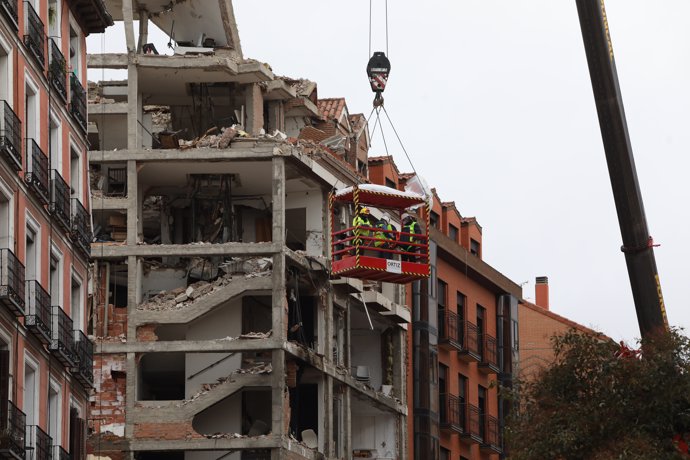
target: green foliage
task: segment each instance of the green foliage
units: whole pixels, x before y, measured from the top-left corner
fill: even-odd
[[[619,348],[614,342],[574,331],[553,338],[556,361],[533,381],[519,383],[515,392],[516,408],[506,430],[510,459],[588,459],[688,459],[678,453],[672,441],[673,435],[690,433],[690,340],[677,330],[642,342],[643,358],[618,358],[614,355]]]

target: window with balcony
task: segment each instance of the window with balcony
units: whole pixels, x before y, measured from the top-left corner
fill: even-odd
[[[60,119],[57,114],[51,112],[49,123],[49,144],[50,168],[56,170],[62,173],[62,132]]]
[[[61,410],[61,386],[58,382],[51,379],[49,387],[48,410],[48,433],[53,440],[53,445],[61,445],[61,428],[62,423]]]
[[[45,65],[45,27],[39,15],[37,1],[24,1],[25,11],[24,43],[40,68],[43,69]]]
[[[0,184],[0,248],[13,248],[13,234],[11,225],[13,216],[11,202],[11,192]]]
[[[483,357],[484,347],[484,342],[486,323],[485,325],[486,309],[478,304],[477,303],[476,314],[476,323],[478,339],[478,347],[479,355]]]
[[[25,112],[24,125],[25,129],[24,134],[26,139],[35,139],[37,142],[40,141],[39,116],[39,93],[38,86],[27,77],[25,88]]]
[[[70,152],[70,178],[71,196],[74,198],[78,198],[81,202],[82,198],[82,178],[81,157],[80,152],[73,147]]]
[[[70,42],[69,57],[70,69],[73,75],[77,76],[77,80],[81,80],[80,64],[81,54],[81,38],[77,28],[70,24]]]
[[[61,4],[60,0],[49,0],[48,5],[48,29],[49,37],[53,38],[57,38],[61,37]]]
[[[479,433],[481,438],[484,439],[486,432],[486,423],[487,399],[487,391],[485,387],[478,385],[478,399],[479,421]]]
[[[12,81],[10,70],[10,54],[11,48],[3,46],[3,42],[0,40],[0,100],[11,100],[11,93],[12,87],[10,86]]]
[[[50,290],[51,306],[63,306],[62,300],[63,262],[63,258],[57,248],[53,247],[51,251],[50,264]]]
[[[70,409],[69,438],[69,448],[70,458],[73,460],[82,460],[85,456],[86,423],[85,419],[81,417],[79,409],[73,405]]]
[[[39,265],[40,261],[39,252],[40,243],[39,234],[39,226],[32,220],[27,221],[26,234],[25,257],[25,280],[34,280],[38,278],[40,274],[40,269]]]

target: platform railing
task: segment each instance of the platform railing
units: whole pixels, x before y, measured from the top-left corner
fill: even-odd
[[[429,259],[428,248],[428,237],[424,234],[416,234],[391,230],[384,230],[378,227],[354,226],[332,233],[332,252],[334,259],[355,256],[365,251],[371,252],[376,251],[375,257],[392,258],[399,258],[404,261],[427,264]],[[410,241],[406,241],[409,237]]]

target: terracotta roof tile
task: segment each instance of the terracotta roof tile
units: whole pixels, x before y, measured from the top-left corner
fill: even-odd
[[[346,105],[345,98],[327,98],[325,99],[319,99],[317,102],[317,106],[320,112],[325,119],[334,119],[339,120],[341,116]]]
[[[388,160],[392,160],[392,158],[390,155],[386,155],[384,156],[378,156],[368,157],[368,162],[382,162]]]

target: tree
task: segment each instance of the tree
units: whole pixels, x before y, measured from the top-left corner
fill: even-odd
[[[519,382],[514,393],[515,410],[506,430],[510,459],[585,459],[590,460],[621,459],[689,459],[681,452],[673,438],[690,432],[690,339],[676,330],[640,343],[643,352],[641,357],[620,357],[620,346],[610,340],[573,330],[552,339],[555,352],[555,361],[531,382]]]

